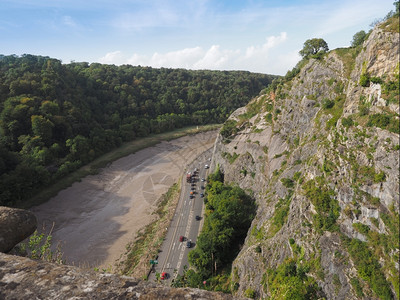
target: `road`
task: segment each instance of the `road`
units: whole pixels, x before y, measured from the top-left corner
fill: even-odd
[[[199,193],[204,193],[204,189],[206,182],[202,182],[202,178],[206,179],[209,169],[205,169],[205,165],[210,163],[212,152],[211,148],[202,154],[188,167],[182,180],[182,185],[180,197],[174,216],[171,222],[165,239],[161,247],[161,251],[157,259],[158,263],[154,267],[150,275],[148,280],[152,281],[156,280],[156,273],[168,273],[167,278],[163,280],[168,286],[178,274],[183,275],[183,267],[188,264],[188,253],[195,247],[197,238],[200,231],[203,220],[203,199]],[[190,200],[190,195],[192,184],[186,182],[186,172],[193,172],[196,167],[198,172],[195,178],[195,182],[194,186],[195,190],[194,198]],[[190,240],[192,244],[190,248],[187,247],[187,241]],[[184,240],[180,243],[180,236],[184,236]],[[197,215],[200,219],[196,220]]]

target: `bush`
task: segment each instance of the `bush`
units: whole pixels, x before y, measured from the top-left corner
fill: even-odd
[[[321,297],[320,290],[315,282],[315,279],[306,275],[310,268],[298,263],[294,258],[287,259],[280,265],[275,270],[271,269],[267,270],[268,276],[268,288],[272,299],[318,299]]]
[[[326,188],[326,184],[320,183],[321,186],[317,185],[317,184],[314,180],[310,180],[302,186],[305,191],[306,196],[312,203],[315,207],[317,214],[313,216],[314,223],[314,227],[320,232],[325,230],[332,231],[337,229],[335,225],[336,221],[340,214],[340,208],[339,204],[337,200],[333,198],[334,194],[332,190]],[[320,178],[316,180],[324,181]]]
[[[353,39],[351,43],[352,48],[353,47],[357,47],[357,46],[362,44],[365,40],[367,36],[366,32],[363,30],[362,30],[354,34]]]
[[[362,73],[360,77],[359,84],[363,87],[369,87],[370,83],[370,77],[368,73],[364,73],[363,74]]]
[[[294,186],[294,181],[292,179],[288,178],[282,178],[281,181],[283,185],[287,188],[293,188]]]
[[[227,120],[224,124],[220,132],[220,133],[224,138],[228,138],[233,135],[237,133],[238,131],[238,129],[236,127],[237,122],[234,120]]]
[[[256,298],[256,293],[254,289],[250,288],[246,289],[246,290],[244,294],[247,298],[254,299]]]
[[[336,103],[332,100],[328,99],[324,99],[322,102],[322,105],[323,109],[328,109],[332,108],[335,104]]]
[[[361,223],[353,223],[352,225],[354,229],[364,235],[368,235],[368,234],[370,230],[369,226]]]
[[[368,283],[373,292],[381,299],[393,299],[393,297],[389,284],[386,280],[379,263],[375,256],[369,249],[367,243],[361,241],[357,239],[350,239],[343,237],[349,253],[356,267],[359,276]]]
[[[386,174],[382,171],[378,173],[375,173],[374,178],[374,182],[377,183],[384,182],[386,179]]]
[[[370,80],[372,83],[377,84],[382,84],[383,82],[381,78],[377,77],[371,77]]]
[[[347,128],[351,127],[351,125],[352,127],[354,123],[351,117],[346,117],[348,118],[343,118],[342,121],[342,125]]]

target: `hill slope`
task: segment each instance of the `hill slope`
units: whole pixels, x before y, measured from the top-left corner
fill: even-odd
[[[253,192],[258,204],[258,210],[242,249],[232,267],[232,280],[236,295],[255,295],[262,298],[289,299],[295,295],[300,299],[315,299],[321,297],[343,299],[372,298],[391,299],[399,295],[399,201],[399,33],[384,24],[376,26],[362,46],[355,48],[333,50],[319,59],[309,59],[302,62],[303,66],[293,79],[284,81],[265,91],[246,106],[235,111],[225,124],[215,145],[213,167],[219,165],[227,181]],[[398,17],[392,20],[395,25],[399,22]]]
[[[59,60],[34,55],[12,56],[0,56],[0,205],[12,205],[17,201],[22,201],[34,195],[37,191],[108,151],[119,146],[123,142],[154,133],[159,133],[189,125],[220,123],[224,121],[234,109],[244,105],[262,89],[268,85],[275,76],[247,72],[191,71],[180,69],[156,69],[145,67],[121,66],[81,63],[62,64]]]

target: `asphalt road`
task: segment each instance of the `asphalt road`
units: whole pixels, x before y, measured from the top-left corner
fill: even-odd
[[[180,197],[174,216],[171,222],[165,239],[161,247],[161,251],[157,259],[158,263],[154,267],[148,279],[150,281],[156,280],[156,273],[161,273],[165,272],[169,275],[161,281],[168,285],[178,274],[182,275],[184,266],[188,264],[188,254],[196,245],[196,241],[203,222],[203,199],[200,195],[204,190],[206,182],[202,182],[202,178],[206,179],[208,174],[209,169],[204,168],[206,164],[209,165],[213,149],[209,149],[198,157],[187,169],[182,179],[182,185]],[[193,184],[186,182],[186,172],[193,172],[196,167],[198,171],[193,187],[195,188],[194,198],[190,200],[190,192]],[[187,241],[191,241],[192,244],[190,248],[187,247]],[[185,239],[180,243],[180,235]],[[200,216],[200,220],[196,220],[196,216]]]

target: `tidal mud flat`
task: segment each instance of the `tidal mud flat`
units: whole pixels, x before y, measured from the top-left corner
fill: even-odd
[[[153,213],[156,209],[160,198],[169,188],[173,183],[177,182],[189,163],[203,152],[212,147],[218,131],[210,131],[186,136],[170,141],[164,141],[158,144],[117,160],[102,170],[96,175],[90,175],[75,183],[70,187],[62,191],[45,203],[30,209],[38,218],[38,227],[48,231],[52,229],[53,244],[60,244],[67,263],[84,267],[112,268],[116,260],[120,258],[126,251],[126,245],[135,238],[139,230],[155,219]]]

